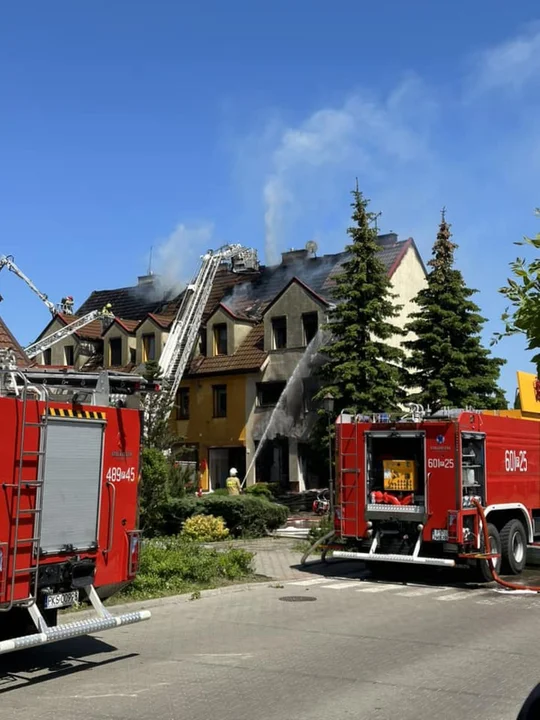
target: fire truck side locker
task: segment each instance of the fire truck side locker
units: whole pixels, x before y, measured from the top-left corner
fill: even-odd
[[[0,630],[0,654],[100,631],[149,619],[149,611],[131,612],[116,616],[105,609],[100,595],[110,594],[132,580],[137,572],[140,535],[138,528],[138,485],[142,412],[136,407],[92,404],[92,397],[103,397],[101,380],[95,375],[85,374],[81,381],[74,372],[66,372],[58,385],[53,373],[41,373],[37,370],[22,371],[11,368],[9,379],[3,378],[0,399],[0,421],[3,430],[0,448],[0,472],[2,496],[0,500]],[[68,607],[79,599],[89,601],[97,615],[93,618],[55,625],[58,608]],[[132,395],[145,385],[145,381],[135,376],[124,377],[112,373],[111,388]],[[78,393],[91,402],[85,405],[77,399]]]

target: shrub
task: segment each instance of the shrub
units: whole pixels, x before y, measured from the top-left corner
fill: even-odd
[[[269,499],[273,499],[273,494],[270,488],[270,483],[259,482],[252,485],[246,486],[246,493],[254,495],[267,497]]]
[[[158,536],[170,536],[179,534],[186,520],[194,515],[212,515],[223,519],[232,536],[261,537],[283,525],[288,517],[288,510],[285,506],[272,502],[266,498],[247,494],[236,496],[225,496],[213,494],[199,498],[192,496],[181,498],[165,498],[155,514],[155,520],[151,527],[145,529],[147,537]]]
[[[229,535],[229,531],[225,525],[223,518],[210,515],[194,515],[186,520],[183,526],[181,535],[188,539],[200,542],[211,542],[223,540]]]
[[[253,574],[253,554],[241,549],[227,550],[223,552],[206,548],[177,536],[146,540],[142,546],[139,573],[125,594],[148,597],[193,591],[194,587],[205,587],[216,586],[228,581],[244,579]]]
[[[211,495],[201,499],[197,508],[197,513],[208,514],[223,517],[228,528],[233,536],[261,537],[283,525],[288,517],[288,509],[265,498],[246,494],[247,495],[222,497]]]

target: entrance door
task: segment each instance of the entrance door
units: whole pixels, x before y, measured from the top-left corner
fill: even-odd
[[[212,490],[225,487],[225,482],[228,476],[229,470],[229,450],[226,448],[209,448],[209,489]]]

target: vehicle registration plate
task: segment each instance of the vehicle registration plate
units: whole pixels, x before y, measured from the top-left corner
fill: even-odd
[[[52,594],[45,597],[45,609],[52,609],[72,606],[78,602],[79,598],[79,590],[69,592]]]

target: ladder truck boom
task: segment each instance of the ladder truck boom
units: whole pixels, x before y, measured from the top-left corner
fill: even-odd
[[[26,283],[30,288],[45,304],[53,315],[57,315],[58,310],[54,303],[49,300],[47,295],[41,292],[35,285],[20,269],[15,263],[12,256],[0,256],[0,271],[5,267],[16,275]]]
[[[110,311],[111,304],[107,304],[103,309],[92,311],[68,324],[68,325],[32,344],[25,349],[25,353],[29,358],[33,358],[58,342],[84,327],[93,321],[102,318],[114,318],[114,315]]]
[[[159,364],[166,386],[160,395],[160,402],[170,402],[177,392],[198,335],[204,311],[220,264],[230,259],[233,272],[249,272],[258,268],[256,251],[237,244],[223,246],[214,252],[210,251],[203,256],[201,265],[196,275],[186,289],[159,360]]]

